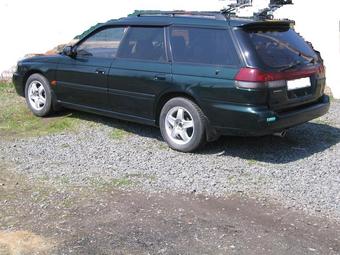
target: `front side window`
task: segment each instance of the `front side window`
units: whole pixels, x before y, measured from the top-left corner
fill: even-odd
[[[117,57],[129,59],[136,59],[156,61],[162,62],[166,61],[166,56],[164,34],[164,28],[156,27],[131,27],[122,44]]]
[[[232,41],[229,34],[226,30],[199,28],[177,27],[173,27],[170,31],[170,37],[173,56],[175,62],[181,62],[205,64],[216,65],[236,65],[237,61],[235,55],[235,49],[233,49]]]
[[[121,28],[108,28],[100,31],[91,36],[81,43],[77,48],[77,55],[82,56],[94,57],[103,58],[115,58],[121,41],[124,35],[126,28],[119,27]]]

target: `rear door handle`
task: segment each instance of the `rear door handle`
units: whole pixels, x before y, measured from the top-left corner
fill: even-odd
[[[101,75],[105,74],[105,70],[99,69],[97,69],[96,72],[97,74],[101,74]]]
[[[165,81],[166,79],[166,75],[160,74],[158,74],[154,76],[154,80],[157,81]]]

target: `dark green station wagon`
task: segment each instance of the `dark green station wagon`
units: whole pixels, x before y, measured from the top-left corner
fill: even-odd
[[[45,116],[57,110],[60,106],[154,126],[159,126],[163,137],[172,149],[186,152],[192,152],[207,141],[213,141],[221,135],[260,136],[283,132],[287,129],[324,115],[329,109],[329,97],[324,95],[325,81],[325,72],[321,57],[300,35],[295,32],[290,21],[274,21],[229,17],[217,12],[162,12],[158,13],[141,14],[105,23],[89,34],[75,45],[66,47],[59,55],[33,57],[20,61],[13,79],[18,94],[25,97],[29,107],[36,116]]]

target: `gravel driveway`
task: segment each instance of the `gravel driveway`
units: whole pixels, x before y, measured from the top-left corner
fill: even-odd
[[[0,160],[14,164],[18,173],[24,173],[32,179],[44,179],[53,182],[84,185],[90,183],[100,185],[105,185],[114,181],[123,189],[140,190],[150,192],[166,192],[192,193],[225,197],[236,193],[251,198],[267,201],[273,201],[288,208],[305,210],[309,214],[328,217],[340,221],[340,101],[333,101],[330,113],[324,117],[313,122],[289,130],[286,138],[273,137],[251,138],[225,137],[194,154],[184,154],[170,150],[162,140],[158,129],[85,114],[83,116],[88,124],[84,124],[77,132],[51,135],[42,137],[11,140],[0,139]]]

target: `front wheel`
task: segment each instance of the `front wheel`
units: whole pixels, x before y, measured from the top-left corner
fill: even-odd
[[[202,111],[195,103],[188,99],[179,97],[170,100],[165,104],[161,112],[160,117],[160,127],[162,135],[164,139],[172,149],[177,150],[183,152],[192,152],[199,148],[206,140],[205,137],[205,117]]]
[[[30,109],[34,115],[42,117],[46,116],[53,112],[53,108],[52,103],[53,97],[48,80],[43,76],[39,74],[32,74],[28,79],[26,83],[25,90],[25,96],[27,104]]]

